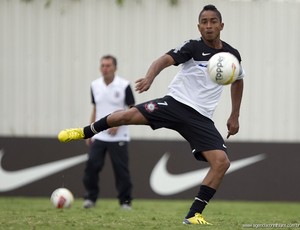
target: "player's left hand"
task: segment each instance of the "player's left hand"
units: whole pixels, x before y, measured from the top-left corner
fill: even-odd
[[[89,138],[85,140],[86,145],[89,146],[92,144],[92,138]]]
[[[238,118],[231,116],[230,116],[227,122],[227,128],[228,130],[227,139],[232,135],[236,135],[234,134],[238,133],[239,129],[239,122]]]

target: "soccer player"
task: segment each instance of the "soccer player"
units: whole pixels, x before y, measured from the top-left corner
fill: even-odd
[[[198,192],[183,222],[185,224],[211,224],[203,218],[202,213],[205,207],[213,196],[221,183],[226,171],[230,167],[230,162],[227,156],[226,146],[222,137],[216,128],[212,119],[213,113],[219,101],[223,86],[213,83],[210,79],[207,72],[207,63],[210,57],[219,52],[229,52],[236,56],[241,63],[241,58],[239,52],[234,48],[220,39],[220,34],[224,26],[221,15],[217,8],[213,5],[206,5],[199,14],[198,23],[198,29],[201,35],[199,39],[186,41],[183,45],[171,50],[153,62],[149,68],[145,77],[136,81],[136,90],[140,93],[148,90],[156,76],[164,69],[172,65],[182,65],[181,69],[176,75],[168,88],[168,92],[165,97],[152,100],[137,105],[126,111],[122,111],[111,114],[83,128],[68,129],[60,131],[58,138],[61,142],[89,138],[98,133],[109,128],[124,125],[148,125],[155,129],[164,127],[176,131],[184,137],[190,144],[192,153],[197,160],[209,162],[210,169],[201,184]],[[244,71],[242,67],[238,78],[231,86],[231,113],[228,119],[227,124],[228,131],[227,138],[231,135],[235,135],[239,129],[239,115],[243,89],[243,83]]]

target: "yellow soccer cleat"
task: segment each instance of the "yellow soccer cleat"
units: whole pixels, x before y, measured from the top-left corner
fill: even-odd
[[[83,128],[75,128],[71,129],[66,129],[61,131],[58,135],[58,140],[61,142],[68,142],[74,140],[79,140],[84,139],[84,135]]]
[[[184,219],[183,224],[191,224],[206,225],[212,225],[212,224],[206,221],[203,216],[199,213],[194,213],[196,214],[192,217],[187,219]]]

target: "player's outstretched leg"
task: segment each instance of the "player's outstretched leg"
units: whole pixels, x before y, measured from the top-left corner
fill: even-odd
[[[60,132],[58,135],[58,140],[61,142],[68,142],[72,140],[80,140],[85,138],[84,131],[83,133],[83,128],[74,128],[70,129],[66,129],[61,131]]]
[[[106,116],[95,122],[83,128],[74,128],[62,130],[58,135],[58,140],[61,142],[68,142],[73,140],[77,140],[86,139],[90,138],[101,131],[108,129],[109,127],[107,123],[107,117],[109,116]],[[97,126],[97,130],[96,128]]]
[[[133,107],[128,110],[124,111],[118,111],[106,116],[95,122],[90,125],[86,126],[83,128],[77,128],[65,129],[61,131],[58,135],[58,140],[61,142],[68,142],[74,140],[78,140],[91,138],[96,134],[109,128],[113,127],[117,127],[122,125],[126,125],[137,124],[135,125],[147,124],[148,122],[145,117],[141,114],[137,108]]]

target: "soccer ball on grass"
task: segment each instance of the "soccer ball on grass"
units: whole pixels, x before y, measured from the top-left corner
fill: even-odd
[[[59,188],[54,191],[53,192],[50,199],[52,204],[55,205],[53,206],[60,209],[63,208],[67,208],[71,207],[72,203],[74,202],[74,198],[73,195],[68,189],[64,188]]]
[[[226,52],[221,52],[216,54],[215,54],[209,59],[207,67],[208,73],[211,80],[216,83],[222,85],[227,85],[233,83],[237,78],[239,74],[240,70],[240,65],[238,60],[233,54]]]

